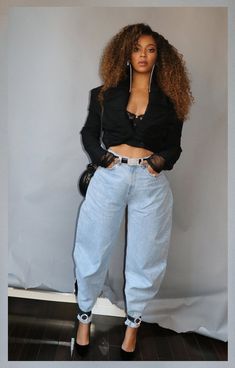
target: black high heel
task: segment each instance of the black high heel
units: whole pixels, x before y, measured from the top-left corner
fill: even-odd
[[[77,319],[75,325],[74,339],[74,343],[72,355],[74,354],[74,353],[79,355],[79,356],[83,357],[87,355],[90,349],[90,340],[89,343],[85,345],[81,345],[76,342],[77,330],[79,325],[79,321]],[[90,338],[90,330],[89,332],[89,340]],[[89,324],[89,328],[91,323],[91,321]]]
[[[89,343],[85,345],[81,345],[76,342],[77,331],[79,326],[80,321],[76,317],[74,332],[74,345],[72,354],[72,356],[74,352],[78,354],[82,357],[86,356],[89,351],[90,347],[90,340]],[[91,312],[87,312],[87,313],[80,310],[79,309],[79,314],[83,320],[90,318]],[[89,341],[90,339],[90,330],[91,322],[89,322]]]
[[[121,348],[123,347],[120,347],[120,348],[120,354],[122,359],[125,360],[133,360],[135,356],[135,350],[132,352],[128,352]]]
[[[133,350],[135,351],[129,352],[127,351],[122,348],[122,345],[120,348],[120,354],[122,359],[125,360],[133,360],[135,357],[136,349]],[[130,320],[131,322],[136,323],[138,327],[140,326],[141,322],[141,316],[137,317],[133,317],[128,314],[127,314],[126,318]]]
[[[76,342],[76,338],[75,337],[74,347],[74,351],[75,349],[76,353],[82,357],[86,356],[88,353],[90,349],[90,341],[89,343],[85,345],[81,345]]]

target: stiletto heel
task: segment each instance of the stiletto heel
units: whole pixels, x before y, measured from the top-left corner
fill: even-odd
[[[75,338],[74,349],[79,355],[83,357],[86,356],[89,351],[90,345],[90,341],[89,343],[85,345],[81,345],[76,342],[76,336]]]
[[[75,352],[82,357],[84,357],[89,352],[90,344],[90,336],[91,318],[91,312],[85,313],[87,312],[83,312],[80,309],[78,317],[80,318],[76,318],[74,332],[74,344],[72,354]],[[89,325],[89,343],[84,345],[78,344],[76,340],[77,338],[77,332],[79,325],[79,323],[82,323],[81,320],[87,320],[87,322],[90,318],[90,322],[86,323],[87,324]],[[85,317],[87,318],[84,318]]]
[[[122,346],[120,348],[120,354],[122,359],[125,360],[133,360],[135,356],[136,350],[136,348],[135,347],[133,351],[127,351],[123,349],[123,343]],[[130,326],[130,322],[135,323],[135,328],[139,328],[139,327],[141,323],[141,316],[137,317],[133,317],[128,314],[127,313],[125,324],[128,326]],[[125,335],[125,339],[127,335],[128,337],[127,331],[126,329]],[[135,343],[136,345],[136,341],[135,339]],[[135,338],[136,340],[136,337]]]
[[[125,351],[121,346],[120,349],[120,354],[122,359],[125,360],[133,360],[133,359],[135,356],[135,350],[132,352]]]

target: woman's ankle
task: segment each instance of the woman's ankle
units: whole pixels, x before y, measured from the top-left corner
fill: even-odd
[[[134,328],[134,327],[127,326],[126,329],[124,339],[121,346],[123,350],[130,352],[134,351],[135,349],[137,338],[137,336],[138,328]]]
[[[79,325],[77,331],[76,342],[81,345],[85,345],[89,343],[90,335],[90,322],[89,324],[85,323],[79,322]]]

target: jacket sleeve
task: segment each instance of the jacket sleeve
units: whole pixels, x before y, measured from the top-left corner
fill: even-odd
[[[98,165],[106,167],[114,160],[116,156],[109,152],[101,146],[101,115],[102,111],[101,107],[97,98],[98,96],[99,87],[90,90],[90,98],[88,110],[88,114],[84,126],[80,132],[82,137],[82,142],[85,149],[89,155],[92,162]]]
[[[151,156],[147,160],[150,165],[155,171],[160,172],[163,170],[171,170],[176,162],[179,158],[181,154],[182,150],[181,145],[181,140],[183,124],[183,120],[178,119],[174,111],[170,117],[170,122],[168,126],[166,140],[164,149],[155,153]]]

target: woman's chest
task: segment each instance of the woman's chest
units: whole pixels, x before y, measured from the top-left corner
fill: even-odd
[[[166,98],[156,94],[152,93],[146,99],[146,95],[141,97],[143,98],[139,100],[139,106],[137,102],[137,99],[133,98],[128,94],[119,93],[111,96],[104,100],[103,120],[106,127],[117,126],[128,126],[130,119],[130,115],[128,112],[138,116],[141,115],[141,119],[138,119],[138,126],[142,129],[152,126],[166,127],[169,121],[169,117],[172,113],[172,110]]]
[[[147,108],[149,101],[149,94],[148,90],[133,90],[130,94],[127,104],[126,109],[129,112],[135,115],[136,116],[144,115],[147,109]]]

